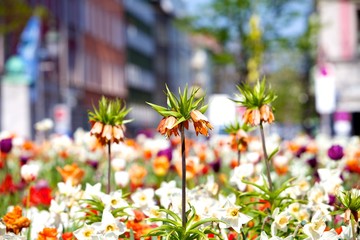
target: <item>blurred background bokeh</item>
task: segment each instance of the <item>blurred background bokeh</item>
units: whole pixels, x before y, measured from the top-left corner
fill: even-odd
[[[201,88],[200,94],[206,94],[209,105],[208,117],[215,126],[215,133],[221,133],[225,123],[241,117],[243,109],[234,105],[229,99],[234,97],[237,83],[256,81],[264,76],[278,95],[275,105],[277,122],[271,130],[278,132],[282,138],[289,138],[302,131],[313,135],[320,133],[331,135],[360,135],[360,1],[346,0],[127,0],[0,0],[0,44],[1,104],[0,131],[9,131],[28,138],[35,138],[36,133],[34,124],[48,118],[54,122],[53,132],[70,135],[78,128],[89,129],[87,112],[103,96],[123,99],[132,110],[129,115],[134,121],[128,125],[127,135],[131,136],[143,131],[154,131],[160,118],[145,102],[151,102],[163,105],[167,102],[163,92],[166,83],[173,92],[187,85]]]

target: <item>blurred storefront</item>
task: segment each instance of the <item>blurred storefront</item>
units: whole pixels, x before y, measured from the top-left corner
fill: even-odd
[[[319,37],[318,62],[317,69],[321,77],[315,77],[315,83],[324,80],[324,77],[328,79],[333,79],[335,91],[330,99],[328,96],[329,90],[322,99],[317,96],[318,100],[330,105],[333,104],[332,99],[335,102],[333,108],[328,111],[323,113],[319,112],[323,118],[329,118],[326,124],[330,124],[334,134],[338,135],[342,135],[347,131],[351,134],[356,135],[360,135],[360,123],[359,119],[360,111],[360,4],[355,1],[339,0],[335,1],[321,0],[318,3],[318,10],[321,25]],[[332,83],[328,81],[322,85],[327,87],[321,89],[320,92],[325,92]]]
[[[45,8],[47,13],[40,23],[40,42],[37,51],[38,65],[32,68],[36,72],[37,76],[33,83],[29,84],[32,100],[30,126],[45,118],[58,119],[59,112],[67,112],[67,118],[54,128],[59,133],[70,134],[79,127],[89,129],[87,111],[104,95],[110,98],[120,98],[125,100],[127,105],[133,109],[128,116],[136,120],[129,125],[129,131],[133,133],[142,128],[156,128],[160,116],[147,105],[145,101],[153,102],[159,104],[166,104],[166,98],[163,92],[166,83],[173,91],[188,84],[192,85],[190,61],[192,51],[188,36],[180,31],[175,26],[175,19],[181,15],[181,0],[150,1],[144,0],[101,0],[27,0],[28,4],[34,8],[40,6]],[[8,48],[7,44],[18,44],[16,37],[6,37],[4,49]],[[5,59],[9,58],[14,52],[9,51],[5,54]]]

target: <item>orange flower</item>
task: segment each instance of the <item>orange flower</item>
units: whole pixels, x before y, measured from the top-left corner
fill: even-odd
[[[124,125],[118,126],[113,126],[108,124],[104,125],[103,123],[99,122],[95,122],[92,127],[90,131],[90,135],[95,135],[95,136],[99,141],[102,145],[106,145],[108,143],[113,142],[118,143],[124,141],[124,135],[125,127]]]
[[[131,185],[132,183],[135,187],[140,186],[143,184],[144,178],[145,178],[147,174],[147,170],[142,166],[137,164],[135,164],[131,166],[129,170],[129,174]]]
[[[275,120],[272,110],[272,108],[268,105],[265,104],[260,107],[260,118],[262,122],[266,122],[271,123]]]
[[[348,169],[352,172],[359,173],[360,175],[360,151],[358,151],[356,152],[350,156],[349,157],[346,162]]]
[[[41,231],[43,232],[39,232],[37,240],[57,240],[57,229],[55,228],[46,228],[46,227]]]
[[[206,117],[198,110],[194,110],[190,112],[191,119],[192,119],[196,135],[199,133],[205,136],[208,136],[208,129],[212,130],[213,128]]]
[[[249,140],[248,134],[242,129],[240,129],[235,133],[237,134],[231,134],[230,137],[230,145],[232,149],[241,151],[245,151],[247,148]]]
[[[165,176],[168,171],[170,167],[170,163],[168,158],[165,156],[157,156],[153,161],[153,167],[154,173],[158,176]]]
[[[103,130],[104,125],[100,122],[94,122],[90,131],[90,135],[95,135],[97,137],[101,135]]]
[[[18,233],[23,229],[21,228],[26,228],[30,226],[30,220],[22,215],[22,208],[19,206],[15,206],[13,210],[12,211],[7,213],[3,218],[3,222],[5,223],[7,232],[12,232],[16,234],[20,234]]]
[[[168,137],[172,136],[170,135],[178,136],[179,134],[179,132],[178,125],[175,125],[177,121],[177,119],[176,118],[172,116],[168,116],[168,117],[163,118],[160,122],[157,128],[157,130],[160,134],[165,135]]]
[[[249,124],[253,126],[261,125],[260,124],[261,120],[260,116],[260,111],[257,109],[247,109],[244,114],[243,116],[243,120],[245,124]]]
[[[75,239],[73,233],[71,232],[65,232],[67,233],[63,233],[61,236],[63,240],[74,240]]]
[[[193,178],[200,170],[199,164],[194,157],[187,157],[186,162],[186,179],[188,180]],[[179,176],[183,175],[182,174],[182,170],[181,161],[179,161],[175,164],[175,168]]]
[[[79,168],[77,164],[75,163],[71,164],[73,165],[65,165],[63,169],[59,167],[57,167],[58,172],[60,173],[62,177],[64,182],[68,181],[66,180],[71,180],[73,185],[76,185],[80,183],[85,173],[83,169]]]
[[[145,160],[147,160],[151,159],[152,155],[152,153],[151,149],[145,149],[143,152],[143,156]]]

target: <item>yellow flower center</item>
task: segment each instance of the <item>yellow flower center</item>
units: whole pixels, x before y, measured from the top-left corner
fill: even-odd
[[[112,225],[107,225],[106,228],[106,232],[113,231],[115,230],[115,227]]]
[[[112,199],[111,201],[111,205],[115,205],[119,202],[115,199]]]
[[[238,216],[239,211],[237,210],[239,209],[233,208],[229,210],[229,214],[231,217],[235,217]]]
[[[85,237],[91,237],[91,236],[93,232],[92,230],[88,229],[89,230],[85,230],[83,234]]]
[[[299,212],[300,208],[297,206],[293,206],[292,208],[292,212]]]
[[[318,230],[322,225],[322,221],[317,221],[319,222],[316,222],[313,224],[314,230]]]
[[[288,223],[288,219],[286,217],[282,217],[281,219],[280,217],[279,224],[282,225],[287,224]]]

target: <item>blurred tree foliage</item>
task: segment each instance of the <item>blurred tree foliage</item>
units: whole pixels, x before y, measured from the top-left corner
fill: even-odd
[[[291,28],[293,22],[298,21],[300,17],[305,18],[310,16],[311,10],[315,9],[314,0],[306,0],[304,6],[308,8],[308,16],[304,16],[304,12],[299,12],[299,0],[211,0],[194,16],[189,16],[179,21],[179,26],[192,33],[208,35],[216,39],[222,48],[222,51],[213,53],[214,70],[218,81],[223,81],[230,78],[235,83],[246,81],[252,81],[265,75],[275,90],[281,96],[275,101],[280,121],[296,123],[304,122],[308,117],[316,113],[309,105],[313,99],[310,89],[310,70],[315,61],[317,25],[316,20],[304,19],[305,30],[301,33],[290,35],[283,30]],[[233,69],[233,77],[228,71],[223,69]]]
[[[32,10],[28,4],[25,1],[21,0],[0,0],[0,35],[6,34],[7,33],[16,31],[20,29],[24,26],[31,15],[32,14]]]

